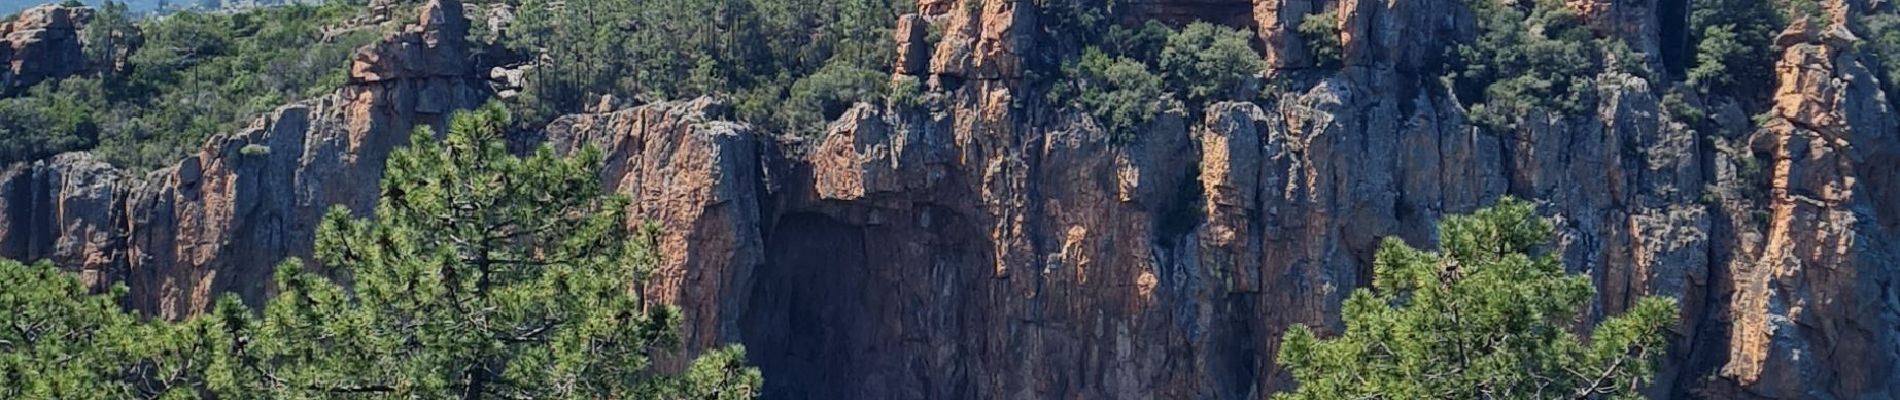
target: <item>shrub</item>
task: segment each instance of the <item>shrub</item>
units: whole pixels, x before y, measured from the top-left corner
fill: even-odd
[[[1772,80],[1773,57],[1771,41],[1784,20],[1769,1],[1747,0],[1691,0],[1689,31],[1696,50],[1692,65],[1686,70],[1685,77],[1690,88],[1705,94],[1736,94],[1745,86],[1758,87]]]
[[[1066,90],[1051,92],[1053,104],[1065,104],[1071,99],[1106,129],[1114,143],[1128,143],[1134,140],[1137,132],[1148,124],[1166,103],[1162,77],[1148,70],[1145,64],[1127,57],[1111,58],[1097,48],[1091,47],[1085,49],[1080,61],[1064,66],[1065,74],[1072,78]]]
[[[1247,79],[1264,70],[1264,58],[1251,47],[1252,35],[1246,31],[1199,22],[1189,25],[1180,32],[1169,37],[1159,56],[1159,68],[1164,74],[1168,89],[1172,92],[1182,94],[1191,105],[1202,105],[1217,101],[1239,99],[1244,91],[1240,90]]]
[[[1512,130],[1524,115],[1539,110],[1568,114],[1577,114],[1587,111],[1594,100],[1592,76],[1601,68],[1601,52],[1596,47],[1597,42],[1578,14],[1553,0],[1537,0],[1528,13],[1486,0],[1469,1],[1477,17],[1480,33],[1476,43],[1458,45],[1455,52],[1457,65],[1451,78],[1460,100],[1472,105],[1472,117],[1475,122],[1495,130]]]
[[[902,76],[892,83],[892,91],[888,99],[894,106],[904,108],[914,108],[922,106],[926,100],[921,81],[918,77]]]
[[[838,117],[849,108],[858,102],[877,103],[883,101],[885,93],[889,91],[889,77],[888,73],[860,68],[844,63],[833,63],[794,83],[781,111],[780,118],[789,129],[808,134],[816,134],[823,131],[826,123]]]
[[[1109,55],[1119,57],[1128,57],[1138,60],[1155,60],[1159,58],[1171,39],[1177,34],[1175,30],[1158,21],[1150,20],[1138,26],[1130,27],[1117,24],[1111,26],[1101,39],[1103,50]]]
[[[1343,58],[1343,48],[1336,10],[1322,13],[1306,15],[1297,27],[1297,31],[1307,48],[1314,57],[1315,65],[1322,68],[1328,68],[1337,67]]]
[[[240,154],[246,156],[258,156],[269,155],[271,151],[270,147],[258,144],[248,144],[240,148]]]
[[[1697,44],[1696,63],[1687,72],[1686,76],[1689,87],[1706,94],[1716,87],[1727,88],[1735,83],[1735,76],[1730,72],[1729,65],[1733,64],[1738,68],[1749,61],[1748,48],[1738,41],[1733,24],[1725,24],[1706,28],[1702,35],[1702,39]]]
[[[1706,113],[1702,110],[1688,103],[1682,93],[1675,91],[1671,91],[1663,96],[1661,100],[1662,106],[1672,115],[1679,117],[1685,122],[1693,124],[1698,124],[1706,120]]]
[[[1651,70],[1646,54],[1635,52],[1622,38],[1611,38],[1598,39],[1598,46],[1604,51],[1604,63],[1610,71],[1626,73],[1640,78],[1651,79],[1655,76]]]

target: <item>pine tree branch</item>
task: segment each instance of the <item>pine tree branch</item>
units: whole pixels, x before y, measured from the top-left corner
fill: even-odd
[[[1633,358],[1642,358],[1648,353],[1648,347],[1639,345],[1633,355],[1629,352],[1625,352],[1617,357],[1613,363],[1592,380],[1589,386],[1580,389],[1573,395],[1572,400],[1589,400],[1592,395],[1614,391],[1614,383],[1611,379],[1623,366],[1625,362]]]

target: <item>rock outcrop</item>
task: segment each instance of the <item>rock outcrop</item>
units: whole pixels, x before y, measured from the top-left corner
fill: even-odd
[[[0,251],[12,258],[32,260],[45,259],[80,273],[88,285],[104,285],[122,277],[124,242],[116,239],[122,234],[121,227],[112,223],[123,218],[123,188],[128,179],[109,165],[83,153],[62,154],[37,163],[16,165],[0,173],[0,208],[6,211],[5,220],[8,224],[0,225]]]
[[[1783,46],[1771,119],[1749,138],[1754,151],[1769,154],[1767,206],[1761,221],[1731,248],[1733,261],[1726,266],[1733,285],[1728,307],[1728,359],[1719,372],[1729,385],[1719,386],[1721,395],[1736,398],[1873,398],[1900,395],[1900,380],[1896,380],[1897,326],[1896,300],[1892,297],[1895,261],[1900,259],[1900,242],[1893,236],[1900,199],[1895,194],[1895,165],[1900,165],[1895,116],[1870,72],[1853,49],[1851,34],[1837,25],[1821,33],[1800,22],[1776,38]],[[1740,212],[1730,218],[1750,218]]]
[[[1472,125],[1463,106],[1425,73],[1445,43],[1469,36],[1469,10],[1459,1],[1136,1],[1153,15],[1258,28],[1274,68],[1291,70],[1275,97],[1163,112],[1132,141],[1117,142],[1088,118],[1044,101],[1028,84],[1024,57],[1041,54],[1037,3],[1024,0],[925,0],[897,25],[897,78],[928,83],[922,105],[857,105],[815,138],[785,138],[730,121],[724,105],[709,99],[601,109],[557,119],[535,138],[564,152],[590,145],[606,151],[606,187],[632,197],[629,223],[660,225],[661,273],[641,291],[686,310],[688,350],[741,341],[765,374],[769,398],[1261,398],[1295,384],[1273,363],[1281,332],[1295,322],[1334,332],[1342,298],[1368,281],[1373,250],[1387,236],[1430,247],[1442,216],[1472,211],[1506,195],[1534,200],[1556,223],[1555,255],[1596,283],[1598,293],[1580,323],[1619,313],[1642,295],[1675,297],[1684,310],[1652,398],[1870,399],[1900,396],[1899,308],[1891,265],[1900,264],[1900,139],[1894,112],[1845,24],[1784,33],[1769,118],[1753,127],[1736,101],[1685,96],[1708,111],[1710,123],[1690,124],[1662,102],[1672,83],[1615,72],[1595,76],[1595,105],[1576,115],[1532,111],[1514,129],[1494,131]],[[236,292],[253,301],[269,293],[263,279],[277,259],[308,254],[315,216],[333,204],[367,213],[387,155],[411,130],[485,98],[461,52],[459,4],[426,5],[420,23],[356,54],[350,85],[335,95],[280,109],[245,131],[215,138],[197,155],[144,177],[125,176],[78,153],[0,171],[0,256],[51,259],[88,274],[89,282],[129,281],[133,307],[169,317],[202,310],[214,293]],[[1654,3],[1571,2],[1603,35],[1641,38],[1638,49],[1655,47]],[[1311,68],[1291,31],[1301,17],[1336,8],[1346,61],[1336,70]],[[1252,20],[1218,20],[1203,13],[1231,14],[1245,4]],[[926,44],[932,26],[943,28],[942,40]]]
[[[0,61],[6,64],[0,67],[0,94],[11,93],[34,85],[46,80],[60,78],[78,73],[86,68],[86,59],[78,33],[91,16],[91,8],[44,5],[23,10],[15,21],[0,24]]]
[[[663,103],[609,112],[565,116],[549,124],[545,138],[556,151],[573,152],[590,145],[608,154],[601,175],[607,189],[630,195],[629,228],[652,222],[662,230],[656,246],[665,257],[644,291],[657,300],[680,306],[685,312],[696,316],[682,329],[692,348],[704,348],[738,340],[736,324],[750,293],[750,270],[763,261],[763,199],[762,136],[748,126],[725,121],[730,117],[724,105],[707,99],[690,102]]]
[[[0,256],[23,259],[49,259],[87,272],[92,283],[127,282],[130,292],[127,305],[160,317],[173,318],[205,310],[219,293],[235,293],[253,305],[265,298],[274,266],[286,257],[308,257],[319,217],[335,204],[363,214],[373,209],[386,158],[417,126],[439,126],[451,110],[475,107],[488,97],[484,84],[475,76],[460,38],[469,23],[459,15],[460,5],[451,0],[431,2],[423,8],[458,12],[423,12],[421,22],[357,52],[359,75],[337,93],[276,109],[243,131],[211,138],[198,152],[174,165],[142,176],[127,176],[84,154],[65,155],[12,169],[0,177],[5,186],[5,217],[0,224]]]

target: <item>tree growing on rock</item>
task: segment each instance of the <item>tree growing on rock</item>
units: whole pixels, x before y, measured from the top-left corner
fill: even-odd
[[[1321,340],[1309,328],[1296,324],[1284,338],[1278,361],[1299,381],[1298,390],[1275,397],[1286,400],[1331,399],[1556,399],[1640,398],[1639,390],[1653,380],[1654,367],[1665,346],[1664,330],[1674,324],[1678,307],[1672,299],[1645,296],[1623,314],[1597,324],[1586,342],[1570,329],[1594,293],[1588,276],[1566,273],[1554,254],[1537,254],[1536,249],[1547,242],[1553,228],[1526,202],[1509,198],[1471,215],[1450,217],[1438,226],[1443,248],[1438,253],[1419,250],[1389,238],[1376,254],[1373,288],[1356,290],[1343,306],[1344,334]]]
[[[1262,56],[1251,47],[1252,34],[1247,31],[1197,21],[1168,38],[1159,56],[1158,65],[1164,76],[1170,91],[1184,95],[1185,99],[1197,107],[1227,100],[1247,100],[1238,94],[1248,92],[1240,89],[1250,77],[1263,71],[1265,67]]]
[[[281,266],[275,280],[281,292],[258,318],[236,317],[221,321],[236,339],[227,356],[213,363],[211,375],[220,398],[717,398],[751,398],[762,382],[758,371],[743,364],[743,348],[715,350],[677,377],[655,372],[649,354],[676,346],[680,315],[674,308],[647,302],[631,289],[652,273],[658,259],[653,247],[656,228],[628,229],[625,196],[605,195],[595,172],[603,157],[596,149],[563,158],[544,148],[524,159],[507,154],[502,138],[509,116],[499,106],[454,115],[444,139],[418,129],[410,147],[391,156],[375,218],[355,219],[344,209],[333,209],[318,229],[315,258],[352,282],[349,290],[293,261]]]

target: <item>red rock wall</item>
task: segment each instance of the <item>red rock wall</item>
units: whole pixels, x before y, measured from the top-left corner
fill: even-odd
[[[1429,246],[1439,217],[1476,209],[1506,194],[1534,200],[1558,225],[1555,250],[1572,270],[1590,275],[1600,290],[1585,319],[1617,313],[1642,294],[1674,297],[1685,305],[1659,384],[1649,393],[1656,398],[1887,398],[1899,392],[1896,301],[1892,298],[1900,193],[1894,114],[1842,27],[1795,29],[1784,36],[1771,120],[1757,130],[1733,102],[1706,101],[1713,129],[1697,132],[1660,105],[1665,83],[1617,73],[1598,76],[1595,112],[1571,116],[1534,112],[1515,131],[1487,132],[1470,125],[1460,105],[1417,75],[1458,32],[1465,10],[1455,0],[1337,2],[1344,14],[1345,68],[1301,74],[1275,99],[1165,112],[1132,143],[1114,144],[1097,125],[1023,88],[1023,58],[1039,51],[1033,1],[985,0],[975,8],[929,1],[899,29],[900,74],[926,83],[926,105],[912,109],[859,104],[816,138],[784,138],[735,123],[717,101],[672,102],[562,117],[544,131],[546,142],[566,151],[588,143],[608,151],[607,186],[634,198],[632,223],[650,220],[663,226],[661,273],[643,291],[686,310],[689,347],[745,342],[775,398],[1262,398],[1293,383],[1272,364],[1280,332],[1294,322],[1335,329],[1340,299],[1368,280],[1370,254],[1383,236]],[[420,24],[356,55],[352,86],[331,97],[278,110],[252,129],[215,139],[181,165],[142,177],[125,177],[78,154],[0,172],[0,255],[55,259],[103,282],[122,278],[133,286],[133,307],[171,317],[201,310],[214,292],[267,296],[262,280],[278,258],[307,253],[315,216],[332,203],[367,209],[383,160],[411,129],[485,97],[454,66],[435,65],[461,48],[429,26],[459,18],[439,7]],[[1594,25],[1618,32],[1643,24],[1641,13],[1580,3]],[[944,39],[923,44],[925,24],[943,24]],[[242,155],[247,144],[267,145],[268,155]],[[1761,177],[1747,171],[1758,155],[1768,165]],[[1152,6],[1189,10],[1191,3],[1153,2]]]

